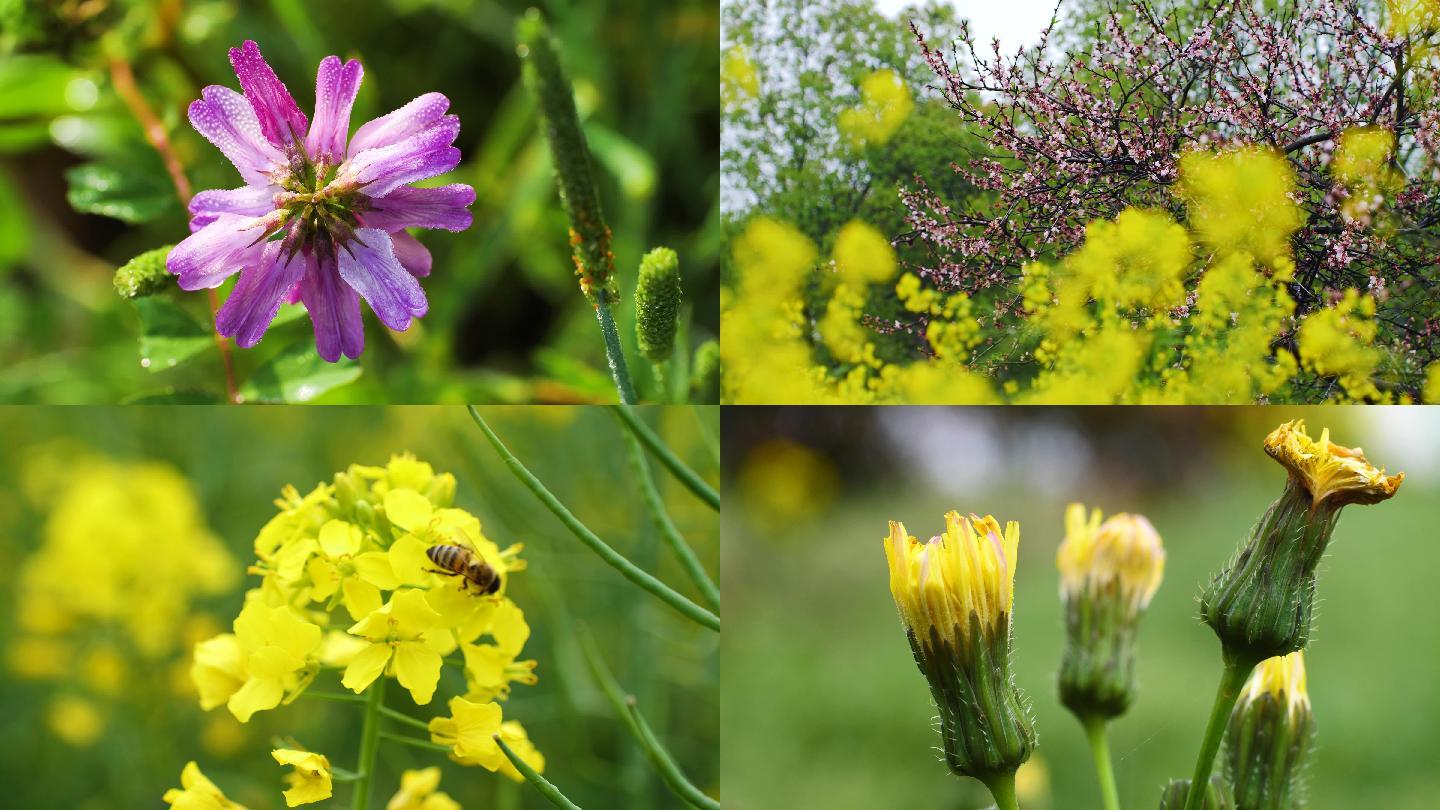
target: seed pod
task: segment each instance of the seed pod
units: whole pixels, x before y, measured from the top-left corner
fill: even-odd
[[[674,250],[661,247],[652,250],[644,256],[641,262],[635,296],[636,302],[636,325],[637,343],[642,353],[654,363],[669,361],[674,342],[682,294],[678,258]]]
[[[1036,743],[1025,699],[1013,682],[1009,667],[1014,574],[1019,535],[1018,523],[1010,522],[1003,531],[993,516],[963,518],[953,511],[946,515],[946,533],[924,544],[906,533],[902,524],[892,521],[885,547],[890,569],[890,586],[917,664],[927,680],[940,715],[942,740],[946,761],[953,772],[987,782],[1014,771],[1028,759]]]
[[[1134,699],[1136,638],[1139,620],[1162,580],[1165,554],[1158,534],[1145,517],[1120,513],[1101,524],[1101,511],[1095,510],[1087,520],[1083,505],[1071,504],[1066,513],[1066,535],[1057,555],[1066,620],[1067,641],[1059,676],[1060,701],[1083,721],[1093,718],[1111,719],[1124,713]]]
[[[1351,449],[1330,443],[1327,429],[1317,442],[1305,435],[1303,420],[1282,424],[1265,439],[1265,451],[1290,472],[1283,492],[1252,530],[1251,535],[1226,568],[1214,577],[1200,600],[1201,618],[1215,630],[1228,654],[1241,661],[1257,662],[1302,649],[1309,638],[1317,568],[1343,507],[1350,504],[1374,504],[1394,496],[1404,475],[1387,476],[1368,462],[1359,448]]]
[[[1302,652],[1296,652],[1289,655],[1265,660],[1253,672],[1232,713],[1226,734],[1224,766],[1227,780],[1232,785],[1237,810],[1288,810],[1298,804],[1303,766],[1312,745],[1314,722],[1306,687],[1306,675]]]

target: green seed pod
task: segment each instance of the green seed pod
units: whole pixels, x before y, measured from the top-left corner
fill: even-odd
[[[669,361],[673,347],[682,295],[678,258],[674,250],[660,246],[646,254],[641,261],[635,296],[637,342],[641,351],[652,363]]]
[[[1213,628],[1229,656],[1240,662],[1257,662],[1304,648],[1309,636],[1318,563],[1325,551],[1342,507],[1351,504],[1374,504],[1394,496],[1404,475],[1388,476],[1367,462],[1361,450],[1331,444],[1326,430],[1317,442],[1306,436],[1302,420],[1281,425],[1266,438],[1265,451],[1290,472],[1283,492],[1263,516],[1228,566],[1213,578],[1200,600],[1201,618]]]
[[[1123,714],[1134,699],[1136,639],[1139,621],[1162,580],[1165,555],[1159,535],[1143,515],[1116,514],[1102,524],[1099,509],[1088,517],[1082,504],[1070,504],[1066,514],[1066,535],[1057,555],[1066,620],[1067,641],[1058,679],[1061,702],[1083,722],[1099,719],[1108,720]]]
[[[1227,785],[1217,777],[1212,777],[1208,783],[1202,810],[1235,810],[1236,806]],[[1173,780],[1163,789],[1159,810],[1183,810],[1190,791],[1191,780],[1183,780]]]
[[[892,522],[885,546],[890,568],[890,586],[915,660],[926,679],[940,715],[942,743],[947,764],[954,773],[979,779],[988,785],[1012,776],[1037,745],[1025,699],[1013,682],[1009,666],[1014,573],[1019,537],[1019,525],[1011,521],[1003,531],[993,516],[964,518],[952,511],[946,515],[946,533],[923,544],[906,533],[903,524]]]
[[[696,349],[692,362],[692,401],[702,404],[718,404],[720,400],[720,347],[716,340],[708,340]]]
[[[1296,652],[1284,657],[1268,659],[1260,664],[1251,676],[1231,716],[1226,732],[1224,765],[1226,776],[1232,786],[1237,810],[1287,810],[1298,805],[1304,763],[1312,745],[1314,722],[1306,687],[1306,676],[1302,653]]]
[[[124,299],[131,300],[152,295],[170,287],[174,284],[174,278],[166,268],[166,258],[173,246],[165,246],[141,253],[116,270],[113,281],[117,293]]]

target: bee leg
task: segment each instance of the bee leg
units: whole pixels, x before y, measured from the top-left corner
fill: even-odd
[[[455,572],[437,569],[424,569],[424,571],[443,575],[448,576],[458,576]]]

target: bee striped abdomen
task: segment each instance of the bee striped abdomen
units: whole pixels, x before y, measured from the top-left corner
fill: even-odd
[[[471,550],[458,545],[443,544],[429,547],[425,553],[437,566],[450,574],[462,577],[462,590],[469,584],[474,584],[479,592],[485,595],[495,594],[500,588],[500,576],[495,570]]]

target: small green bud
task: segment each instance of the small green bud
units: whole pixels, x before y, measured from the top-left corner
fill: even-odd
[[[1227,785],[1217,777],[1211,777],[1207,787],[1205,799],[1201,806],[1202,810],[1235,810],[1236,806]],[[1159,810],[1183,810],[1189,795],[1191,782],[1188,778],[1183,780],[1173,780],[1163,789]]]
[[[140,254],[116,270],[113,281],[117,293],[124,299],[131,300],[155,294],[173,285],[175,279],[166,268],[166,259],[173,246],[166,245]]]
[[[1248,541],[1203,592],[1200,603],[1202,620],[1212,627],[1232,659],[1254,663],[1302,649],[1309,639],[1317,569],[1342,509],[1348,504],[1374,504],[1394,496],[1404,475],[1388,476],[1367,462],[1362,452],[1330,443],[1327,429],[1317,442],[1306,436],[1302,420],[1283,424],[1266,438],[1265,451],[1290,472],[1283,492],[1255,526]]]
[[[1306,676],[1302,653],[1296,652],[1283,657],[1267,659],[1254,670],[1232,713],[1226,732],[1224,765],[1226,777],[1232,786],[1238,810],[1287,810],[1298,805],[1303,767],[1313,740],[1313,716],[1306,688]]]
[[[720,400],[720,346],[716,340],[708,340],[700,345],[695,351],[692,362],[692,400],[702,404],[718,404]]]
[[[655,364],[670,360],[675,337],[682,294],[678,258],[674,250],[660,246],[646,254],[641,261],[635,296],[637,342],[642,354]]]

